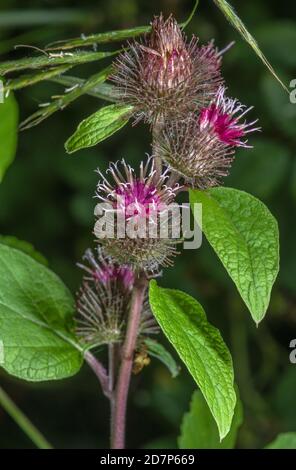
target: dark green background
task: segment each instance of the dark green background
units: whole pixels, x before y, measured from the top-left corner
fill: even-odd
[[[296,108],[259,60],[227,22],[211,0],[200,0],[200,6],[188,29],[188,34],[195,33],[203,42],[214,38],[221,49],[234,39],[237,43],[225,57],[223,68],[230,94],[255,107],[252,115],[259,118],[263,131],[251,139],[255,149],[239,151],[226,185],[245,190],[261,198],[278,218],[281,236],[281,272],[274,289],[267,317],[257,329],[234,287],[205,241],[201,249],[184,253],[178,258],[174,269],[165,271],[161,284],[182,289],[195,296],[204,306],[210,321],[220,329],[233,355],[236,377],[245,409],[245,420],[239,435],[238,448],[261,448],[279,432],[296,431],[296,366],[289,363],[289,343],[296,335],[296,228],[295,219],[296,197]],[[143,125],[134,128],[128,126],[95,148],[81,151],[71,156],[65,154],[63,144],[81,120],[102,105],[95,98],[83,97],[63,112],[58,113],[37,127],[20,134],[17,156],[0,186],[0,233],[15,236],[30,242],[47,257],[50,266],[75,293],[82,275],[75,265],[86,248],[92,245],[94,195],[97,179],[94,171],[98,166],[104,170],[108,161],[123,158],[136,165],[150,149],[149,129]],[[9,53],[9,45],[16,43],[43,45],[50,41],[89,33],[148,24],[154,14],[173,12],[180,22],[187,17],[193,2],[177,0],[142,0],[46,1],[0,0],[0,50],[4,58],[22,56],[26,50]],[[108,402],[99,392],[98,383],[88,368],[84,367],[76,377],[60,382],[32,384],[14,380],[1,371],[1,384],[57,448],[102,448],[108,446]],[[161,364],[153,360],[151,365],[134,379],[129,407],[128,447],[175,447],[182,415],[187,409],[195,385],[183,366],[179,377],[173,380]],[[286,84],[296,77],[296,3],[271,0],[241,2],[233,0],[233,4]],[[47,102],[50,96],[64,91],[61,86],[45,83],[16,93],[23,119],[36,110],[39,103]],[[33,447],[30,442],[0,408],[0,448]],[[86,77],[103,65],[96,63],[73,70],[77,76]],[[28,16],[16,11],[9,23],[1,17],[3,11],[22,9]],[[46,10],[70,9],[58,14],[55,20],[50,22]]]

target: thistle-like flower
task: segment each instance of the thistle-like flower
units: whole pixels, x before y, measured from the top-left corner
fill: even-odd
[[[100,247],[95,255],[92,250],[87,250],[84,256],[85,264],[78,264],[85,271],[82,286],[77,295],[77,308],[78,314],[76,331],[85,344],[95,345],[110,344],[119,342],[124,338],[127,317],[129,309],[131,297],[131,293],[135,276],[132,270],[126,266],[120,266],[113,264],[109,257],[105,255]],[[143,337],[158,332],[158,328],[152,315],[147,300],[142,308],[141,319],[139,329],[139,341],[142,341]]]
[[[126,266],[120,266],[111,263],[107,256],[103,252],[99,247],[97,250],[97,258],[91,249],[87,250],[84,255],[84,259],[88,264],[84,264],[78,263],[78,266],[83,269],[86,273],[83,280],[90,282],[99,283],[105,286],[109,284],[116,283],[117,287],[129,293],[132,290],[135,276],[132,270]]]
[[[247,123],[241,119],[253,108],[247,108],[236,100],[225,97],[225,88],[220,88],[215,99],[208,107],[201,109],[200,114],[192,113],[182,121],[168,121],[155,144],[155,151],[171,169],[183,177],[186,184],[196,188],[205,189],[219,184],[222,177],[227,176],[234,157],[235,147],[249,147],[244,137],[249,133],[261,129],[254,126],[257,121]]]
[[[111,163],[108,171],[114,180],[110,182],[99,170],[101,178],[97,188],[97,196],[103,204],[98,204],[97,209],[101,217],[96,221],[94,232],[99,242],[103,246],[105,251],[116,264],[131,266],[134,271],[143,270],[150,272],[158,271],[160,266],[167,266],[172,264],[172,258],[177,254],[175,245],[180,236],[178,228],[175,229],[173,220],[178,222],[178,217],[173,217],[178,209],[178,204],[173,204],[179,185],[176,185],[172,188],[166,186],[168,175],[168,170],[158,176],[154,168],[154,160],[150,157],[145,165],[141,162],[139,176],[135,175],[134,170],[123,160],[119,163]]]
[[[247,145],[247,140],[242,140],[248,133],[260,130],[260,127],[254,127],[258,120],[257,119],[249,123],[241,120],[253,107],[248,108],[240,103],[235,99],[225,97],[225,88],[221,87],[218,91],[215,101],[210,104],[210,106],[201,110],[199,119],[199,123],[201,131],[207,131],[212,130],[214,134],[219,140],[221,142],[229,146],[239,147],[251,147]]]
[[[188,44],[184,35],[175,19],[171,15],[166,21],[161,14],[153,19],[151,34],[146,36],[142,42],[133,42],[128,44],[128,49],[119,55],[118,59],[114,62],[115,70],[111,78],[117,84],[120,98],[127,104],[134,106],[134,111],[136,122],[142,119],[149,123],[162,122],[165,117],[184,117],[189,112],[197,109],[208,104],[222,82],[220,70],[221,56],[211,42],[204,46],[198,46],[198,39],[193,37]]]

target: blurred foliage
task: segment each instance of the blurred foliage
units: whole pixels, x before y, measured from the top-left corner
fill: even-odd
[[[236,43],[224,57],[224,71],[230,94],[255,107],[251,115],[258,118],[263,131],[250,141],[255,149],[238,152],[231,174],[225,181],[225,185],[246,190],[262,199],[278,219],[281,233],[281,271],[273,292],[269,312],[257,330],[236,291],[208,244],[204,241],[201,250],[184,252],[176,261],[174,269],[165,271],[160,284],[184,290],[198,299],[205,308],[210,322],[219,328],[232,353],[236,375],[244,410],[244,423],[239,433],[237,446],[243,448],[261,448],[273,440],[277,434],[296,431],[296,410],[295,406],[296,366],[289,363],[289,342],[296,334],[296,225],[294,221],[296,206],[296,105],[290,104],[288,96],[210,0],[200,0],[199,8],[188,28],[188,34],[195,33],[204,41],[214,38],[220,49],[234,39]],[[73,292],[78,288],[81,274],[75,265],[87,247],[93,244],[92,228],[93,224],[94,195],[97,179],[95,168],[105,169],[109,161],[124,157],[134,165],[151,149],[149,133],[143,124],[136,127],[127,126],[110,139],[93,148],[85,149],[69,157],[64,150],[64,142],[81,120],[97,110],[103,104],[94,97],[86,96],[36,127],[20,134],[16,159],[8,170],[0,186],[0,233],[28,241],[47,258],[51,268],[59,274]],[[154,14],[174,12],[179,21],[184,21],[192,7],[192,1],[162,0],[156,3],[146,0],[87,0],[82,3],[77,0],[27,0],[23,23],[17,10],[25,8],[21,0],[0,0],[0,49],[3,61],[23,57],[24,49],[13,50],[13,44],[44,45],[51,41],[148,24]],[[7,391],[57,448],[95,448],[108,446],[108,401],[98,393],[98,383],[86,365],[77,376],[58,383],[30,384],[14,380],[2,372],[0,378]],[[128,420],[128,447],[175,447],[183,414],[188,411],[194,384],[185,369],[174,380],[160,362],[154,360],[133,381]],[[295,77],[296,3],[271,0],[242,2],[231,0],[233,5],[286,85]],[[42,83],[16,93],[22,120],[34,112],[39,104],[64,91],[62,84]],[[0,448],[29,447],[33,446],[0,408]],[[75,75],[85,78],[98,72],[106,63],[95,62],[75,70]],[[59,9],[73,11],[73,16],[61,15],[58,22],[51,20]],[[29,8],[35,12],[30,21]],[[162,342],[171,350],[163,337]],[[15,22],[12,13],[16,11]]]

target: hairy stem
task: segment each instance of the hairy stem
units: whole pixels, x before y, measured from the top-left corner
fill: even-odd
[[[84,354],[85,361],[87,362],[99,380],[103,392],[106,397],[110,398],[109,382],[109,378],[105,368],[104,367],[93,355],[91,352],[87,351]]]
[[[154,124],[152,130],[152,152],[154,159],[155,177],[154,175],[155,181],[158,181],[162,173],[162,160],[157,151],[157,141],[159,138],[159,136],[162,131],[162,126],[163,128],[162,122],[159,118]]]
[[[35,444],[37,448],[42,449],[52,449],[51,445],[40,432],[24,414],[11,399],[0,386],[0,403],[3,408],[18,425],[31,441]]]
[[[111,433],[110,440],[112,446],[112,434],[113,424],[114,412],[115,402],[114,387],[114,383],[116,375],[116,365],[117,349],[117,345],[111,344],[108,347],[108,374],[109,378],[110,406],[110,411],[111,421],[110,425]]]
[[[121,363],[120,367],[115,391],[114,400],[113,415],[111,421],[112,425],[111,436],[111,449],[123,449],[125,446],[125,438],[126,416],[127,402],[132,370],[133,360],[136,344],[142,308],[144,300],[145,292],[147,285],[147,280],[146,278],[142,273],[135,282],[133,290],[126,334],[122,349]]]

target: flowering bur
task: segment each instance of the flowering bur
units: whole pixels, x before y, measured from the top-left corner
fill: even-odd
[[[213,134],[218,138],[220,142],[224,143],[229,146],[240,147],[249,147],[247,144],[247,140],[242,140],[248,133],[260,130],[260,127],[254,127],[258,120],[255,120],[249,123],[242,120],[252,107],[247,108],[246,106],[238,102],[238,100],[225,97],[225,88],[221,87],[218,91],[216,99],[211,104],[209,107],[201,109],[199,121],[201,131],[208,131],[212,130]]]
[[[176,239],[173,235],[173,223],[170,208],[173,204],[179,185],[175,184],[172,188],[165,185],[170,173],[166,169],[159,177],[154,167],[154,160],[150,157],[146,164],[141,163],[138,177],[133,170],[123,159],[120,163],[110,165],[109,172],[113,181],[109,181],[100,171],[99,173],[102,179],[97,188],[97,196],[104,205],[104,214],[107,216],[112,229],[116,227],[116,233],[112,231],[106,237],[106,232],[102,230],[102,218],[98,220],[95,226],[94,232],[100,243],[108,254],[116,263],[129,266],[135,271],[143,270],[147,272],[157,272],[161,266],[167,266],[172,263],[172,259],[176,254]]]
[[[0,364],[14,375],[29,380],[48,380],[69,377],[78,371],[84,359],[97,376],[105,396],[110,400],[111,418],[111,448],[124,449],[127,402],[132,373],[137,374],[155,357],[168,367],[174,378],[179,369],[170,353],[159,342],[147,337],[159,333],[159,326],[188,369],[204,397],[207,414],[211,413],[218,426],[209,440],[221,448],[221,441],[231,430],[233,443],[240,419],[239,395],[234,388],[234,376],[231,356],[218,330],[210,324],[201,305],[187,293],[159,286],[155,279],[165,267],[172,266],[177,253],[177,244],[184,241],[184,249],[200,248],[203,233],[225,267],[257,324],[261,321],[267,310],[272,286],[278,272],[279,237],[277,223],[264,205],[254,197],[233,188],[209,189],[222,183],[232,164],[237,147],[249,147],[247,136],[258,129],[256,119],[247,123],[248,108],[235,99],[227,98],[221,70],[222,51],[218,51],[213,42],[201,46],[194,35],[189,42],[173,16],[166,19],[161,15],[153,19],[150,32],[141,40],[129,42],[111,66],[66,90],[65,95],[42,107],[31,119],[31,123],[39,122],[58,108],[62,108],[81,95],[89,92],[114,102],[85,119],[65,145],[68,152],[91,146],[109,137],[128,122],[130,108],[135,123],[141,120],[149,124],[152,153],[134,169],[124,160],[111,164],[105,174],[98,170],[94,232],[97,250],[87,250],[79,266],[83,271],[83,279],[76,298],[77,314],[75,332],[72,321],[73,303],[71,295],[60,279],[21,250],[0,243]],[[56,79],[55,64],[60,64],[64,71],[76,64],[109,56],[109,52],[76,52],[74,47],[136,35],[144,29],[136,29],[100,34],[48,47],[42,56],[32,59],[32,70],[45,64],[44,79]],[[181,428],[180,447],[185,449],[192,436],[186,436],[195,416],[198,395],[193,395],[192,408]],[[40,79],[42,72],[6,81],[7,92]],[[29,67],[30,59],[1,64],[3,74]],[[243,24],[235,19],[235,13],[227,3],[214,1],[225,9],[242,33],[247,34]],[[108,346],[108,360],[99,361],[97,346]],[[177,203],[180,191],[190,193],[190,203]],[[61,83],[66,83],[71,77],[58,78]],[[103,83],[111,77],[113,85]],[[47,52],[60,48],[61,52]]]
[[[189,112],[207,105],[217,90],[222,81],[220,69],[221,63],[221,57],[211,41],[207,46],[198,46],[198,39],[193,36],[189,44],[174,18],[170,16],[166,21],[161,14],[153,19],[151,34],[146,36],[142,42],[132,42],[126,51],[121,54],[115,62],[115,70],[112,79],[117,84],[120,97],[124,103],[134,106],[136,122],[143,119],[147,122],[154,124],[158,121],[162,122],[165,118],[176,117],[182,118]]]
[[[226,177],[234,157],[235,147],[248,147],[245,136],[249,133],[260,129],[254,126],[257,121],[246,123],[242,119],[251,108],[247,108],[234,99],[225,98],[225,88],[220,88],[216,97],[209,106],[201,109],[200,113],[191,113],[182,121],[175,120],[166,122],[157,140],[154,145],[155,151],[171,169],[184,178],[185,184],[195,188],[206,189],[220,183],[222,177]]]
[[[85,272],[82,285],[77,295],[77,308],[78,314],[76,331],[84,343],[92,346],[97,345],[117,343],[123,339],[126,327],[127,316],[131,299],[131,293],[134,283],[135,277],[133,271],[125,266],[120,266],[113,264],[100,247],[95,255],[91,249],[87,250],[84,256],[84,260],[86,264],[78,264]],[[158,328],[156,325],[151,313],[148,301],[146,300],[143,305],[139,328],[139,342],[141,343],[144,336],[158,332]]]

